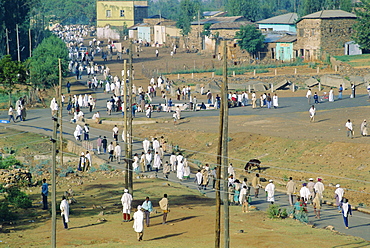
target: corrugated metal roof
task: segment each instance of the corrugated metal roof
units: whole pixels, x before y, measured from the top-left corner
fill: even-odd
[[[302,17],[302,19],[323,19],[340,18],[357,18],[356,15],[342,10],[322,10]]]
[[[288,43],[295,42],[297,40],[297,36],[295,35],[288,35],[286,36],[285,36],[275,41],[275,43]]]
[[[298,21],[298,15],[295,13],[288,13],[286,14],[285,14],[273,17],[263,20],[256,22],[259,24],[294,24],[297,19]]]
[[[215,15],[219,13],[221,13],[221,11],[205,11],[201,14],[203,14],[203,16],[211,16]]]
[[[231,16],[229,17],[213,17],[206,19],[199,20],[199,24],[202,25],[206,24],[204,23],[209,23],[213,24],[215,23],[230,22],[243,21],[247,19],[242,16]],[[190,23],[192,24],[190,25],[198,25],[198,21],[194,21]]]
[[[243,25],[255,25],[255,23],[248,21],[241,21],[239,22],[230,22],[216,23],[211,25],[209,29],[211,30],[224,29],[241,29],[239,28]]]

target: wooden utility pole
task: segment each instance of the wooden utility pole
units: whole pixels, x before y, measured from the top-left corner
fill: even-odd
[[[59,65],[59,96],[55,99],[60,99],[58,100],[59,102],[59,129],[60,135],[59,133],[60,139],[59,149],[60,157],[60,165],[63,166],[63,139],[62,120],[62,113],[63,109],[62,102],[62,95],[61,97],[62,91],[62,69],[61,60],[60,58],[58,59]]]
[[[228,100],[227,93],[228,89],[227,82],[228,84],[227,67],[227,44],[225,40],[223,42],[223,82],[221,90],[221,98],[223,109],[223,117],[222,140],[222,160],[221,164],[223,169],[223,198],[224,220],[224,248],[229,248],[230,241],[229,234],[229,213],[228,190],[228,133]]]
[[[132,95],[133,75],[133,54],[132,49],[133,45],[131,39],[129,49],[129,80],[127,89],[128,91],[128,102],[126,107],[127,111],[128,125],[127,127],[128,131],[127,144],[128,142],[128,154],[127,159],[128,157],[129,177],[129,191],[133,196],[133,177],[132,156]]]
[[[31,28],[29,28],[29,57],[32,57],[32,39]]]
[[[123,68],[124,72],[123,83],[123,97],[124,105],[123,103],[124,111],[124,132],[123,130],[125,140],[124,141],[124,146],[126,162],[125,167],[126,165],[125,182],[125,188],[128,189],[129,187],[129,171],[128,158],[129,160],[128,153],[128,148],[127,131],[128,133],[127,126],[127,101],[127,60],[124,60],[124,64]]]
[[[8,32],[9,34],[8,29],[6,29],[6,39],[7,51],[7,55],[11,54],[10,53],[9,42],[9,36]]]
[[[20,50],[19,35],[18,24],[16,24],[16,33],[17,43],[17,47],[18,61],[21,61]]]
[[[220,188],[221,172],[222,154],[223,128],[223,105],[220,106],[219,123],[219,138],[218,142],[217,155],[216,178],[216,183],[215,187],[216,193],[216,213],[215,234],[215,248],[219,248],[220,246],[220,236],[221,220],[220,222],[221,214],[221,199]]]
[[[57,139],[57,135],[58,121],[57,117],[53,116],[52,118],[54,125],[53,132],[53,136],[51,140],[52,142],[52,193],[52,247],[55,248],[56,246],[56,195],[56,155],[57,143],[56,145]]]

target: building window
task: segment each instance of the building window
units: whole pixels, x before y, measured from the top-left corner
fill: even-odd
[[[329,32],[332,33],[333,31],[332,27],[331,29],[330,27]]]
[[[111,10],[106,10],[106,17],[111,17]]]
[[[300,37],[303,37],[304,35],[304,30],[303,29],[299,29],[299,32],[298,33]]]
[[[124,17],[125,15],[125,11],[124,10],[120,10],[120,17]]]

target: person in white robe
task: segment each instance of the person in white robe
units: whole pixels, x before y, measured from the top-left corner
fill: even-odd
[[[159,152],[160,144],[158,140],[156,139],[158,138],[154,138],[153,143],[152,141],[153,149],[155,152]]]
[[[61,214],[65,230],[66,229],[68,229],[69,215],[69,206],[68,201],[67,201],[65,196],[62,196],[62,200],[60,204],[60,206]]]
[[[81,109],[82,106],[83,108],[83,98],[81,94],[78,96],[78,103]]]
[[[137,174],[141,173],[140,172],[140,169],[139,158],[137,153],[135,153],[133,159],[133,164],[132,164],[134,172]]]
[[[80,140],[81,142],[81,137],[83,130],[82,128],[78,123],[75,130],[75,134],[74,132],[76,140]]]
[[[341,185],[337,184],[336,187],[335,194],[336,204],[338,208],[338,211],[341,212],[342,201],[344,194],[344,189],[339,186]]]
[[[128,189],[124,189],[124,193],[121,198],[121,200],[123,208],[123,222],[129,222],[130,220],[130,216],[131,204],[133,199],[132,195],[128,192]]]
[[[139,242],[140,241],[143,239],[144,223],[144,213],[142,210],[142,208],[140,204],[137,208],[137,210],[134,214],[133,217],[134,221],[133,226],[134,230],[137,234],[137,238]]]
[[[118,163],[119,164],[120,164],[121,152],[121,148],[119,144],[117,143],[114,149],[114,154],[115,158]]]
[[[146,163],[147,171],[151,171],[152,155],[150,151],[147,151],[149,152],[145,154],[145,158],[146,162],[144,163]]]
[[[56,114],[55,110],[56,106],[55,107],[56,103],[56,99],[54,97],[51,101],[50,106],[52,116],[55,116]],[[21,105],[22,104],[19,104],[15,106],[17,106],[17,107]]]
[[[145,138],[142,143],[143,143],[144,154],[145,153],[147,153],[149,149],[150,145],[150,141]]]
[[[361,126],[360,130],[361,128],[361,133],[363,136],[367,136],[368,135],[367,124],[366,119],[362,122]]]
[[[184,166],[183,159],[182,159],[179,161],[178,159],[177,164],[177,177],[179,180],[183,180],[184,174]]]
[[[160,156],[158,152],[156,152],[154,156],[153,167],[155,170],[157,174],[159,170],[162,163]]]
[[[273,204],[275,200],[274,201],[275,185],[273,184],[273,180],[269,180],[269,184],[267,184],[266,188],[265,186],[265,190],[267,193],[267,200],[269,203],[270,201],[272,205]]]
[[[231,162],[228,167],[228,174],[229,176],[233,175],[235,179],[235,172]]]
[[[109,93],[110,91],[110,84],[107,82],[105,86],[105,93]]]
[[[83,98],[83,107],[88,107],[88,96],[86,93]]]
[[[278,107],[278,98],[277,94],[274,94],[272,101],[273,99],[273,107],[276,108]]]
[[[334,102],[334,95],[332,87],[329,92],[329,102]]]
[[[172,171],[176,171],[176,166],[177,160],[176,156],[174,152],[173,151],[170,157],[171,172]]]
[[[190,172],[191,174],[190,167],[186,158],[184,158],[183,161],[184,161],[183,166],[184,164],[184,174],[183,178],[185,179],[189,179],[190,177]]]
[[[307,184],[305,183],[303,183],[302,188],[300,190],[300,197],[303,198],[306,203],[307,203],[310,196],[310,192],[308,188],[307,189]]]

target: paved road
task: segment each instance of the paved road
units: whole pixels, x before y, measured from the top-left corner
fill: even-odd
[[[319,228],[332,225],[339,231],[347,234],[361,237],[370,241],[370,216],[366,214],[355,211],[353,216],[350,220],[350,229],[344,229],[342,217],[334,207],[324,206],[321,220],[313,219],[313,210],[309,206],[309,219]],[[24,122],[5,124],[0,124],[3,127],[11,127],[21,131],[37,133],[52,136],[52,124],[50,109],[45,109],[32,109],[27,112],[28,119]],[[251,114],[258,115],[280,115],[283,113],[287,113],[307,111],[309,107],[307,100],[301,97],[280,98],[280,107],[277,109],[252,109],[248,107],[234,108],[230,109],[230,115],[247,115]],[[365,95],[359,95],[354,99],[346,98],[342,100],[331,103],[326,102],[319,105],[319,110],[326,110],[347,107],[365,106],[369,104]],[[65,116],[63,119],[63,128],[64,138],[74,140],[73,133],[76,124],[70,124],[66,111],[64,111]],[[106,117],[105,108],[106,100],[108,96],[103,93],[102,89],[99,89],[96,94],[97,102],[97,107],[96,111],[100,111],[102,117]],[[183,112],[182,117],[189,118],[197,116],[218,116],[218,110],[210,111]],[[169,181],[177,182],[185,185],[196,190],[197,188],[192,179],[186,181],[180,182],[176,178],[175,173],[171,173]],[[111,132],[98,129],[91,128],[91,139],[96,139],[98,135],[104,135],[111,139]],[[264,198],[253,199],[252,204],[261,210],[265,210],[269,206]],[[287,207],[287,198],[285,194],[277,192],[276,203],[283,207]],[[141,142],[134,142],[134,152],[141,153],[142,147]],[[153,113],[153,118],[162,117],[166,117],[170,118],[172,115],[168,113]],[[206,196],[214,198],[215,194],[213,190],[206,190]],[[3,110],[0,114],[0,119],[7,119],[7,112]],[[124,169],[122,164],[119,165],[114,162],[110,165],[118,169]],[[161,98],[158,97],[154,99],[154,103],[162,102]],[[92,113],[88,113],[86,108],[85,112],[87,118],[91,118]],[[107,159],[108,155],[99,155],[102,159]],[[144,117],[144,113],[139,113],[136,117]],[[113,116],[121,116],[121,113],[113,113]],[[0,130],[0,138],[3,136]],[[263,192],[259,195],[264,196]],[[233,208],[238,206],[232,206]]]

